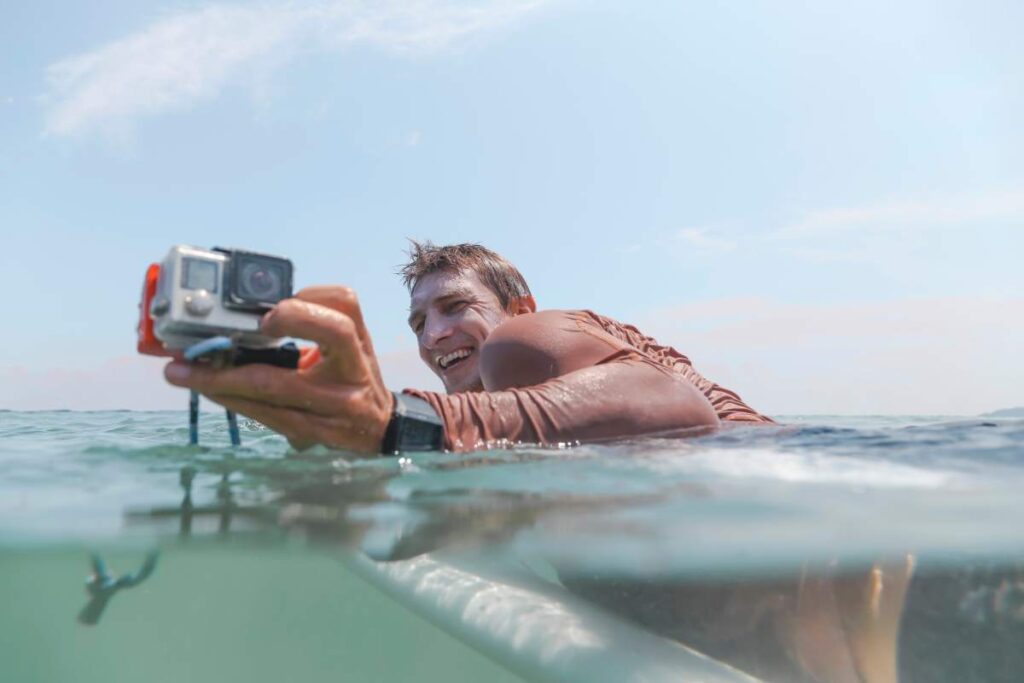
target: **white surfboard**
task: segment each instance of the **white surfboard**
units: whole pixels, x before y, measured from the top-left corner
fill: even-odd
[[[427,620],[530,681],[595,683],[758,683],[758,679],[678,643],[656,635],[604,611],[525,568],[515,570],[431,554],[395,562],[377,562],[362,554],[349,554],[345,560],[353,571]]]

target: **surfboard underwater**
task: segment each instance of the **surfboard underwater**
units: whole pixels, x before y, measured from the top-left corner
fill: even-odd
[[[449,558],[441,554],[426,554],[402,561],[379,562],[361,554],[346,554],[345,561],[351,570],[414,612],[527,680],[555,683],[579,682],[584,683],[663,682],[756,683],[760,680],[676,642],[657,636],[599,609],[523,565],[515,568]]]

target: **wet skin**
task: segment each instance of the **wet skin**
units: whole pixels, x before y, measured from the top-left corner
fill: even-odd
[[[293,337],[317,342],[318,350],[304,355],[296,371],[258,364],[222,369],[173,361],[165,369],[165,378],[173,385],[195,389],[214,402],[256,420],[285,436],[293,447],[300,449],[319,444],[365,453],[378,453],[393,407],[393,396],[384,384],[355,292],[347,287],[322,286],[303,289],[293,298],[281,302],[261,321],[261,332],[272,337]],[[503,310],[494,294],[472,273],[439,272],[422,278],[413,292],[411,325],[421,330],[417,334],[421,357],[442,380],[449,392],[481,387],[478,351],[493,330],[517,313],[534,311],[533,297],[515,301],[511,311]],[[452,351],[468,351],[468,357],[453,362]],[[438,361],[446,360],[444,369]]]
[[[480,352],[486,340],[496,328],[516,315],[535,312],[535,301],[529,296],[513,300],[510,311],[503,308],[494,292],[484,285],[475,272],[440,271],[423,276],[412,292],[408,323],[417,338],[420,357],[442,381],[448,393],[484,390],[480,368]]]
[[[505,309],[474,272],[440,271],[422,278],[412,293],[410,325],[416,334],[421,357],[442,380],[452,400],[437,410],[445,421],[445,448],[470,451],[493,439],[542,443],[582,442],[714,427],[720,423],[711,404],[695,385],[638,354],[620,354],[612,337],[605,333],[584,334],[568,312],[550,311],[536,313],[532,296],[517,298]],[[344,287],[312,287],[279,304],[261,321],[261,332],[272,337],[292,337],[314,341],[319,347],[303,356],[295,371],[258,364],[222,369],[173,361],[164,370],[170,384],[196,390],[224,407],[257,420],[285,436],[296,449],[319,445],[377,455],[393,410],[394,397],[384,385],[354,291]],[[484,437],[466,432],[477,428],[462,404],[483,400],[474,410],[487,412],[499,431]],[[531,395],[501,394],[511,388],[529,388]],[[538,424],[547,427],[548,432],[532,431]],[[496,393],[480,398],[479,390]]]
[[[303,289],[293,298],[281,302],[261,321],[261,332],[272,337],[295,337],[316,342],[319,349],[304,355],[297,371],[259,364],[223,369],[174,361],[165,368],[165,377],[171,384],[196,390],[215,402],[258,421],[285,436],[291,445],[299,449],[318,444],[366,453],[378,453],[393,407],[393,396],[384,384],[355,293],[350,288],[323,286]]]

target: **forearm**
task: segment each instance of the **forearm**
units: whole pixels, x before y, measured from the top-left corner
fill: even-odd
[[[718,425],[718,418],[706,398],[690,383],[661,370],[639,358],[624,358],[617,361],[581,369],[530,387],[487,392],[470,392],[447,395],[430,392],[408,391],[427,400],[441,416],[445,426],[445,447],[456,452],[515,443],[553,444],[598,441]]]

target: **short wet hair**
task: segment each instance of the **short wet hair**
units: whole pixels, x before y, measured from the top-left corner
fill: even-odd
[[[518,298],[531,295],[530,289],[521,273],[511,263],[495,252],[479,244],[471,243],[438,246],[429,241],[421,242],[410,240],[409,261],[398,272],[411,293],[423,277],[432,273],[448,270],[459,272],[469,270],[475,272],[483,283],[496,295],[501,306],[506,310],[512,310],[514,303]]]

